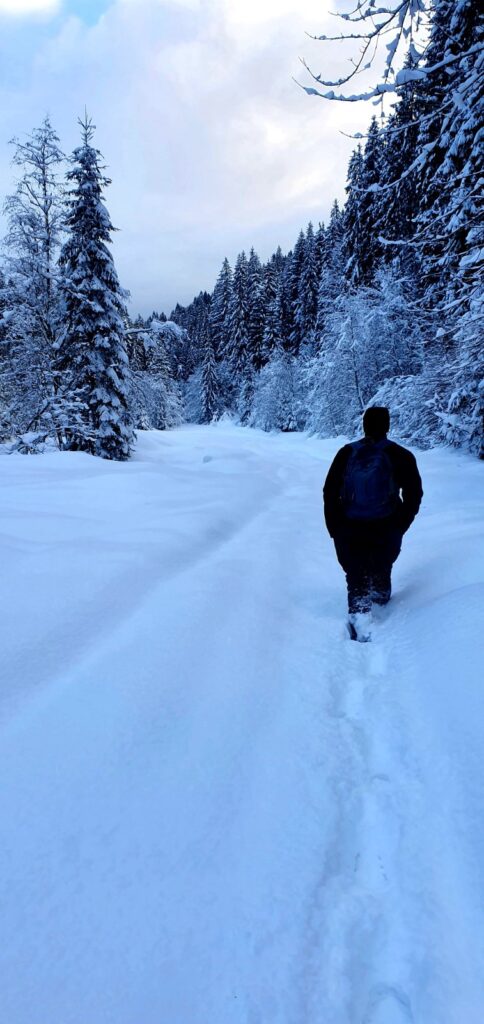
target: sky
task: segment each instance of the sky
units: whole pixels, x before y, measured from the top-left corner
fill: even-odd
[[[355,142],[347,135],[365,129],[373,110],[361,104],[332,103],[306,95],[293,79],[310,83],[299,60],[303,57],[326,77],[339,77],[347,68],[347,57],[338,44],[324,44],[310,39],[307,33],[321,34],[335,28],[333,0],[0,0],[0,198],[14,190],[11,137],[25,137],[48,113],[68,154],[79,142],[78,118],[86,108],[97,127],[95,143],[103,153],[112,182],[105,199],[117,229],[112,248],[121,282],[131,293],[131,312],[146,314],[155,309],[169,313],[177,301],[185,304],[202,289],[212,290],[225,255],[233,266],[237,253],[254,246],[264,260],[281,244],[284,252],[293,246],[301,227],[327,219],[334,197],[344,201],[347,162]]]

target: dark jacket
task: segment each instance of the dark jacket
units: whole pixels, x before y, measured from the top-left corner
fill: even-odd
[[[392,516],[380,522],[398,527],[403,534],[410,526],[418,512],[423,494],[422,485],[415,458],[411,452],[389,439],[387,451],[392,463],[395,481],[400,493],[397,510]],[[329,470],[323,489],[325,522],[330,536],[333,538],[339,527],[347,522],[343,507],[342,495],[345,472],[352,445],[348,444],[338,451]],[[366,439],[368,444],[372,444],[371,439]]]

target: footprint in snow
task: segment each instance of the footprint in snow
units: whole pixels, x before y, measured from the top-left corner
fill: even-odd
[[[370,993],[367,1010],[360,1024],[412,1024],[414,1019],[409,998],[403,989],[398,986],[380,984],[373,987]]]

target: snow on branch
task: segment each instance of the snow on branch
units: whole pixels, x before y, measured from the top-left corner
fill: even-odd
[[[432,0],[400,0],[377,7],[374,0],[359,0],[353,12],[336,14],[347,25],[358,25],[360,30],[356,32],[343,30],[337,35],[309,35],[314,41],[323,42],[359,41],[361,45],[358,56],[350,60],[352,67],[347,76],[336,80],[324,80],[321,75],[314,74],[303,59],[303,65],[315,82],[325,90],[303,86],[308,95],[316,95],[324,99],[348,102],[357,102],[363,100],[379,99],[387,92],[394,92],[395,88],[424,75],[431,73],[431,68],[421,69],[417,66],[424,58],[424,52],[418,50],[415,44],[416,37],[429,22]],[[391,36],[385,44],[385,57],[381,82],[363,92],[346,95],[336,92],[362,72],[370,69],[373,65],[378,46],[386,36]],[[415,67],[402,72],[395,73],[395,66],[403,44],[410,49]],[[391,76],[395,84],[388,84]]]

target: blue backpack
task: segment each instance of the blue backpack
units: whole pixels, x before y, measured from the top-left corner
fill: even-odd
[[[375,443],[365,439],[353,443],[346,468],[343,485],[342,498],[345,513],[348,519],[363,520],[381,519],[391,515],[398,508],[399,489],[396,484],[391,460],[388,451],[388,441],[384,439]]]

